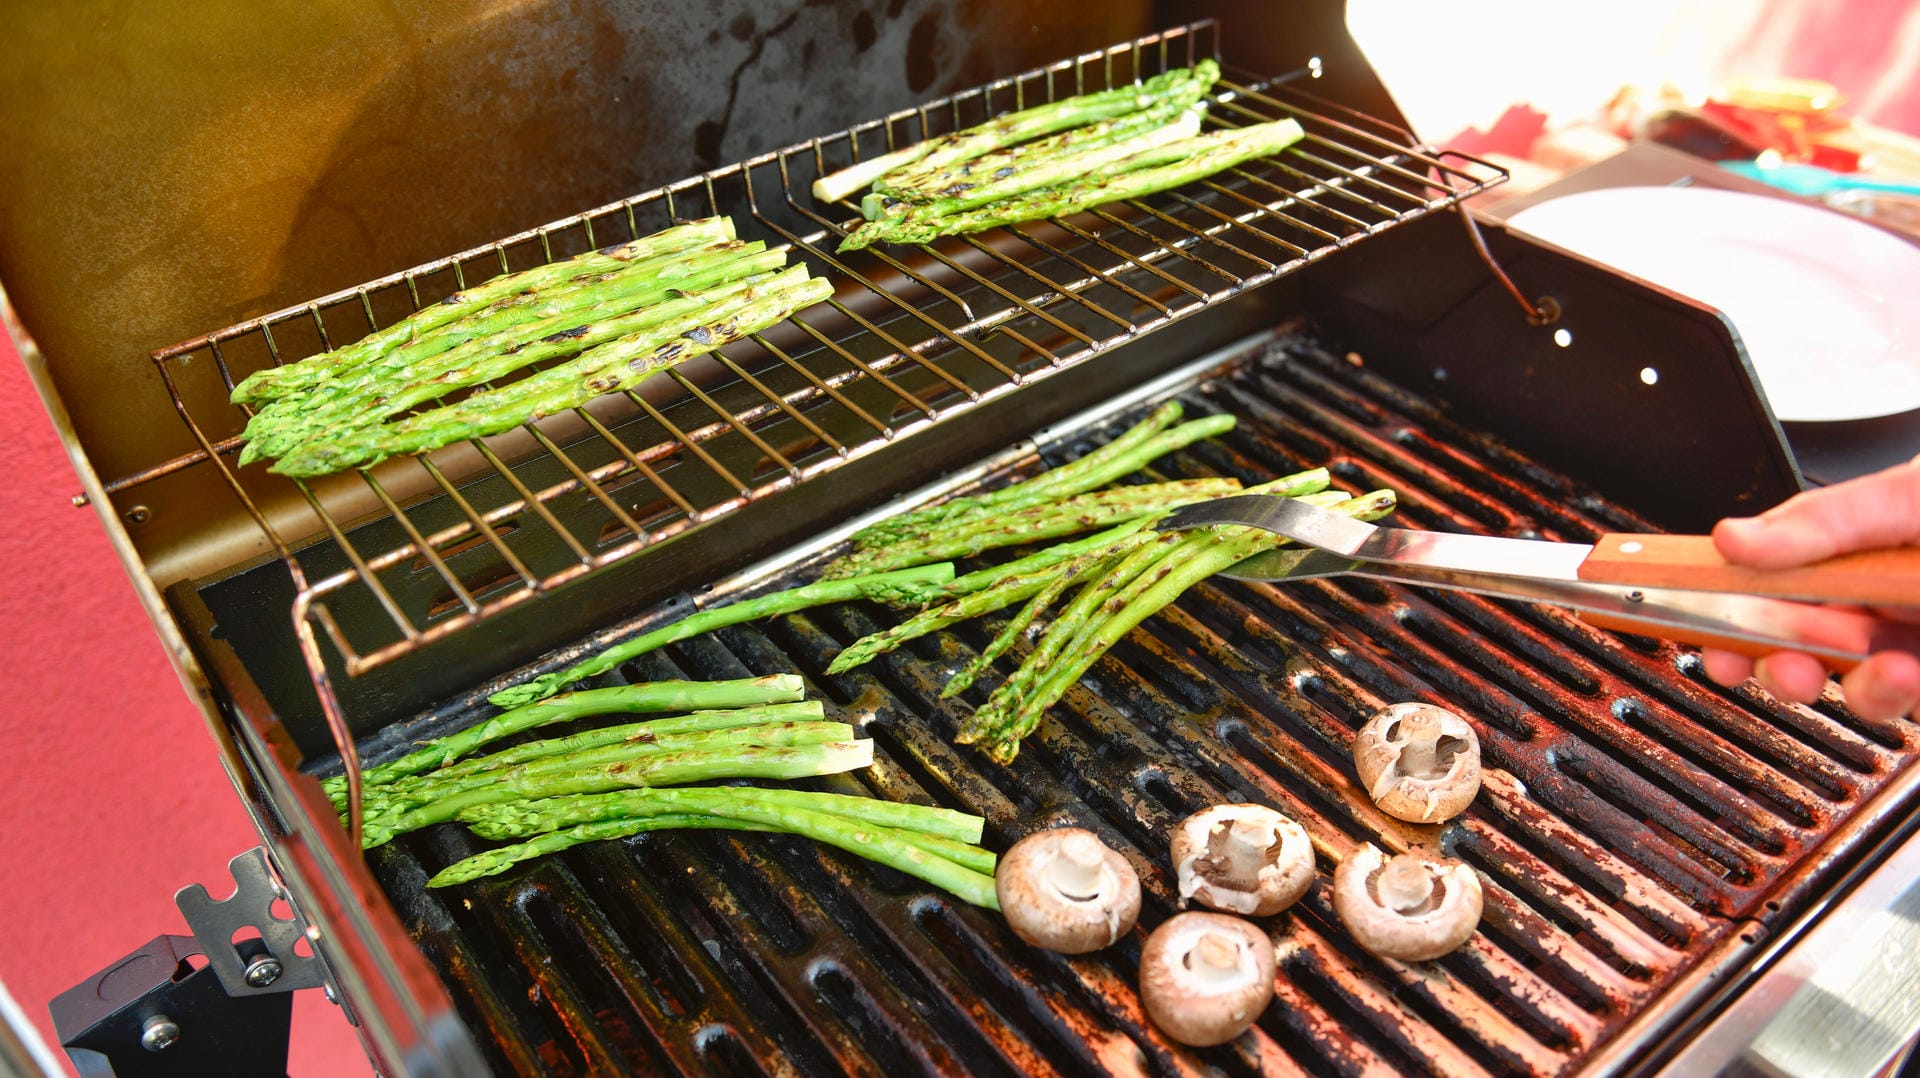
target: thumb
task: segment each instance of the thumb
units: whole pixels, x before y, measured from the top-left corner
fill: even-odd
[[[1788,568],[1855,551],[1910,545],[1920,541],[1920,461],[1912,462],[1818,490],[1802,493],[1757,517],[1723,519],[1712,531],[1718,553],[1733,563],[1763,569]]]

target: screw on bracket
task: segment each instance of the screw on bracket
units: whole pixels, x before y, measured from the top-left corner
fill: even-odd
[[[246,964],[244,976],[246,983],[255,988],[265,988],[279,979],[284,971],[281,962],[269,954],[263,954],[255,957]]]
[[[174,1044],[180,1036],[180,1027],[166,1014],[157,1014],[146,1019],[142,1026],[140,1042],[143,1048],[150,1052],[160,1052]]]

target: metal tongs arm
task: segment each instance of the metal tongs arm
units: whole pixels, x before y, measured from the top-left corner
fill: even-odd
[[[1255,526],[1303,545],[1256,554],[1224,574],[1236,578],[1273,581],[1352,575],[1564,606],[1605,627],[1753,654],[1788,649],[1812,653],[1840,669],[1856,665],[1881,642],[1887,625],[1871,615],[1816,603],[1920,606],[1920,548],[1871,551],[1797,569],[1764,571],[1729,565],[1714,552],[1710,537],[1612,534],[1593,545],[1411,530],[1370,525],[1287,498],[1247,495],[1184,507],[1156,526],[1164,531],[1220,524]]]

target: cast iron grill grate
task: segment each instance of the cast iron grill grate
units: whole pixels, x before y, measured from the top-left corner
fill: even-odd
[[[941,702],[941,685],[999,626],[963,624],[841,678],[821,673],[844,643],[891,620],[876,607],[841,606],[707,635],[627,665],[620,678],[729,677],[792,671],[878,743],[874,768],[821,787],[950,805],[986,815],[994,848],[1036,827],[1070,823],[1098,830],[1141,869],[1148,928],[1173,912],[1163,836],[1184,813],[1221,800],[1266,801],[1303,822],[1321,854],[1321,879],[1299,907],[1267,922],[1280,956],[1278,997],[1249,1038],[1200,1053],[1170,1045],[1142,1018],[1133,991],[1138,935],[1105,953],[1070,960],[1022,946],[998,920],[895,873],[790,838],[722,833],[655,834],[578,849],[473,885],[429,893],[423,880],[477,844],[461,827],[441,826],[374,852],[371,865],[501,1073],[582,1074],[670,1068],[709,1074],[1443,1073],[1556,1075],[1594,1063],[1756,939],[1759,924],[1808,894],[1845,844],[1835,834],[1906,766],[1913,724],[1864,722],[1838,707],[1794,708],[1706,682],[1695,660],[1671,646],[1599,631],[1560,611],[1356,580],[1264,586],[1214,579],[1132,633],[1069,693],[1009,767],[949,742],[957,720],[980,696]],[[1448,419],[1427,402],[1300,338],[1245,353],[1181,391],[1190,412],[1230,411],[1242,420],[1234,433],[1160,462],[1166,476],[1228,474],[1250,479],[1326,464],[1351,488],[1395,487],[1405,524],[1576,539],[1647,524]],[[1333,917],[1326,890],[1331,855],[1362,839],[1402,849],[1418,830],[1376,813],[1353,776],[1346,745],[1376,707],[1405,698],[1435,701],[1466,715],[1480,734],[1490,776],[1474,807],[1440,833],[1446,851],[1473,864],[1488,885],[1483,929],[1459,952],[1431,964],[1405,965],[1361,953]],[[381,737],[385,750],[430,731],[397,729]]]
[[[858,207],[815,203],[807,192],[814,177],[866,156],[1043,100],[1133,81],[1219,53],[1218,27],[1209,21],[1162,32],[771,153],[161,350],[153,358],[199,449],[109,484],[117,492],[209,460],[292,571],[299,594],[295,613],[316,681],[326,677],[311,637],[330,638],[350,675],[378,666],[779,492],[1412,218],[1440,210],[1505,178],[1499,170],[1467,156],[1421,148],[1409,135],[1316,98],[1299,87],[1321,73],[1319,58],[1272,79],[1231,71],[1218,87],[1209,124],[1227,127],[1292,116],[1308,131],[1298,147],[1184,189],[1060,220],[1006,228],[905,253],[833,251]],[[233,464],[246,412],[226,402],[234,381],[252,371],[345,344],[475,280],[653,232],[677,218],[730,214],[745,238],[792,245],[793,258],[836,283],[836,297],[723,353],[651,380],[649,385],[499,436],[299,486],[305,505],[268,504],[281,479]],[[376,618],[333,617],[329,599],[369,606]],[[428,594],[399,584],[428,569],[442,585]]]

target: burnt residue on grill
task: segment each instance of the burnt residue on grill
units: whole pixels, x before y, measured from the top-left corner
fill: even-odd
[[[941,687],[1005,622],[962,624],[840,678],[822,673],[841,646],[898,618],[877,606],[849,605],[728,629],[642,658],[617,673],[627,679],[801,672],[836,717],[858,724],[878,745],[870,771],[818,781],[820,788],[942,804],[984,814],[995,849],[1038,826],[1091,827],[1138,868],[1146,891],[1141,932],[1100,955],[1069,959],[1023,946],[998,920],[895,873],[792,838],[730,833],[653,834],[578,849],[469,886],[428,893],[426,876],[480,844],[455,825],[404,838],[372,855],[375,870],[501,1073],[578,1074],[667,1069],[722,1074],[1191,1072],[1550,1074],[1568,1071],[1750,923],[1800,896],[1811,851],[1901,766],[1913,725],[1863,722],[1834,704],[1793,708],[1706,681],[1696,659],[1671,646],[1596,630],[1562,611],[1357,580],[1265,585],[1214,578],[1133,632],[1069,692],[1009,767],[950,741],[959,721],[1011,667],[1009,659],[960,700],[940,700]],[[1409,966],[1361,952],[1332,914],[1325,874],[1296,909],[1265,921],[1279,951],[1278,996],[1249,1037],[1198,1053],[1169,1043],[1144,1020],[1133,991],[1140,935],[1176,909],[1165,836],[1184,814],[1225,799],[1268,802],[1300,820],[1326,852],[1366,839],[1393,849],[1433,842],[1481,872],[1487,891],[1482,929],[1459,953]],[[1324,464],[1349,488],[1395,487],[1405,524],[1577,540],[1649,525],[1449,419],[1430,403],[1301,338],[1244,355],[1184,393],[1190,412],[1229,411],[1242,420],[1234,433],[1159,461],[1151,478],[1224,474],[1250,480]],[[1402,823],[1378,812],[1354,778],[1348,744],[1376,707],[1409,698],[1440,702],[1475,724],[1488,773],[1468,813],[1440,828]],[[1112,424],[1058,453],[1062,460],[1113,432]]]

